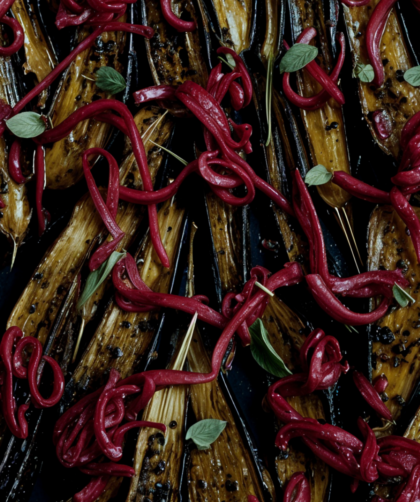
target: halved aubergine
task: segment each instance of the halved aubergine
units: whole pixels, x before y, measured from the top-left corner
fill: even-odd
[[[240,54],[248,49],[252,46],[256,30],[257,0],[244,0],[240,2],[233,0],[210,0],[202,2],[210,22],[210,26],[215,33],[219,43],[232,49],[238,54]]]
[[[35,85],[41,81],[53,70],[57,63],[57,58],[52,45],[47,35],[43,30],[37,16],[33,2],[30,0],[15,0],[11,8],[11,12],[22,28],[24,32],[24,48],[25,60],[23,66],[23,70],[25,74],[33,73],[34,77]],[[37,105],[39,108],[43,108],[49,95],[49,90],[47,89],[40,94]]]
[[[257,112],[261,136],[261,144],[264,144],[263,150],[267,180],[271,185],[282,193],[287,199],[291,200],[291,175],[296,167],[304,174],[309,170],[309,164],[300,134],[294,117],[289,106],[280,93],[273,89],[272,94],[272,121],[271,126],[272,130],[269,145],[264,140],[268,136],[265,105],[266,79],[258,73],[254,73],[255,90],[254,95],[254,104]],[[288,257],[290,261],[299,261],[306,273],[309,269],[307,239],[295,218],[291,217],[274,204],[271,205]]]
[[[379,89],[370,83],[358,82],[360,103],[366,121],[376,142],[384,152],[397,158],[401,155],[399,142],[402,129],[409,118],[420,110],[420,89],[412,86],[405,81],[403,77],[404,72],[416,65],[410,52],[399,16],[394,7],[389,16],[380,45],[380,51],[385,73],[385,84]],[[361,64],[370,64],[366,48],[366,28],[372,13],[379,0],[372,0],[368,5],[349,8],[343,4],[344,17],[354,65]],[[378,137],[372,122],[372,113],[381,109],[387,116],[392,125],[392,134],[385,139]]]
[[[25,184],[20,185],[16,183],[10,178],[8,168],[8,150],[9,146],[4,136],[0,138],[0,197],[6,206],[0,212],[0,231],[7,239],[13,247],[12,265],[16,255],[17,249],[22,243],[27,233],[32,211],[27,196],[27,188]],[[19,84],[10,57],[0,57],[0,100],[12,106],[16,104],[19,99]],[[4,39],[2,30],[0,30],[0,44],[2,44]]]
[[[331,172],[337,170],[350,173],[350,166],[343,115],[341,107],[332,97],[321,109],[313,111],[300,110],[309,144],[313,165],[321,164]],[[329,73],[333,66],[332,52],[328,42],[327,22],[325,18],[322,0],[315,0],[309,3],[302,0],[289,0],[289,7],[291,20],[292,34],[294,41],[305,28],[314,27],[317,31],[316,44],[319,50],[317,61],[323,69]],[[317,188],[324,201],[333,208],[343,208],[350,200],[350,195],[336,185],[330,182]],[[308,73],[305,69],[297,72],[297,83],[299,92],[302,96],[311,97],[322,90],[319,84]]]
[[[45,341],[59,311],[64,298],[96,243],[107,237],[102,221],[94,206],[90,195],[86,194],[77,203],[67,227],[49,249],[41,262],[35,270],[29,283],[9,317],[8,326],[19,326],[26,336],[36,336],[41,342]],[[166,143],[172,131],[172,122],[166,113],[157,107],[146,106],[137,113],[135,120],[140,130],[145,137],[145,147],[152,179],[155,179],[163,157],[163,152],[146,139],[158,142]],[[144,214],[144,207],[120,201],[117,222],[127,233],[119,245],[119,250],[129,246],[135,237]],[[125,159],[121,165],[121,183],[129,187],[141,188],[140,175],[131,150],[127,150]],[[91,307],[102,297],[106,287],[104,283],[94,295],[85,309],[87,317],[94,314]]]
[[[301,319],[282,301],[274,295],[270,301],[262,317],[264,325],[268,332],[270,342],[276,352],[284,361],[286,365],[292,372],[299,371],[299,351],[306,337],[306,329]],[[284,488],[294,473],[299,472],[304,472],[310,484],[312,502],[325,502],[329,500],[330,496],[331,475],[330,468],[305,447],[293,444],[286,455],[279,454],[276,460],[276,468],[280,485]],[[286,398],[290,405],[303,416],[325,421],[327,415],[322,400],[318,394],[314,393],[306,396],[298,396]]]
[[[413,398],[420,379],[420,363],[419,359],[420,331],[419,310],[418,303],[420,299],[420,269],[412,243],[411,239],[407,232],[406,226],[391,206],[379,206],[372,213],[369,225],[368,242],[368,270],[394,270],[402,267],[406,279],[411,283],[407,291],[417,301],[403,308],[396,303],[384,317],[371,327],[370,332],[373,344],[372,349],[372,381],[384,374],[388,380],[388,386],[383,396],[386,405],[391,412],[394,420],[398,423],[404,404]],[[385,434],[392,434],[395,427],[386,427]],[[415,207],[416,214],[420,217],[420,209]]]
[[[123,63],[125,48],[132,43],[132,36],[121,32],[107,32],[102,34],[92,46],[77,56],[76,60],[70,65],[64,74],[53,99],[52,105],[48,114],[54,126],[60,124],[73,112],[83,106],[101,98],[111,98],[114,96],[96,87],[95,79],[96,73],[101,67],[109,66],[122,73],[124,68]],[[54,143],[46,152],[46,187],[50,189],[64,189],[73,185],[83,176],[82,159],[82,153],[89,148],[106,146],[112,134],[112,127],[104,123],[89,119],[79,123],[68,137]],[[76,37],[76,45],[85,39],[91,32],[91,28],[79,28]],[[127,13],[119,21],[127,21]]]
[[[155,29],[155,35],[149,40],[145,40],[148,61],[155,85],[179,85],[187,80],[191,80],[206,88],[208,72],[203,56],[199,29],[192,32],[179,33],[167,23],[162,14],[159,0],[142,0],[142,23]],[[194,20],[199,27],[201,20],[201,15],[195,3],[191,0],[173,3],[172,8],[178,17],[185,12],[190,20]]]
[[[227,426],[217,440],[206,450],[191,448],[186,449],[187,459],[188,494],[191,501],[197,501],[220,502],[224,500],[231,500],[246,499],[248,495],[254,495],[260,500],[275,500],[275,489],[269,473],[262,463],[257,461],[256,450],[251,443],[250,435],[242,419],[229,391],[226,376],[221,372],[217,380],[204,384],[190,386],[191,409],[196,421],[209,418],[227,421]],[[190,371],[203,373],[211,372],[211,362],[199,330],[195,328],[188,356],[188,363]],[[190,238],[190,247],[187,286],[188,295],[192,297],[195,293],[194,276],[193,241],[197,228],[193,225]]]

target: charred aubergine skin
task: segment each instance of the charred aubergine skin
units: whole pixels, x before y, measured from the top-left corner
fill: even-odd
[[[384,66],[385,78],[384,85],[380,88],[376,88],[369,83],[359,82],[359,96],[364,116],[374,137],[380,148],[388,154],[398,158],[400,151],[399,141],[402,129],[409,118],[420,110],[420,88],[412,86],[405,81],[403,77],[404,72],[416,65],[410,53],[399,17],[394,8],[389,15],[380,45],[381,58]],[[370,64],[366,48],[366,28],[372,13],[379,0],[372,0],[367,6],[348,7],[343,4],[344,17],[354,65],[359,64]],[[372,113],[379,110],[385,113],[391,125],[391,135],[386,139],[378,137],[372,122]]]
[[[420,378],[419,344],[420,340],[419,308],[420,294],[420,269],[410,236],[406,233],[406,226],[391,206],[382,206],[375,209],[372,214],[369,227],[368,242],[368,270],[394,270],[400,267],[410,284],[407,292],[417,301],[402,309],[396,302],[387,315],[370,328],[373,341],[372,368],[372,380],[383,374],[389,381],[384,395],[385,403],[392,414],[394,421],[398,421],[405,403],[413,397]],[[415,207],[416,214],[420,217],[420,209]],[[388,428],[388,433],[392,433],[392,428]]]

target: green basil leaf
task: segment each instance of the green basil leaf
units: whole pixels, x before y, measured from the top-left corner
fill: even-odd
[[[304,67],[318,56],[318,48],[314,46],[306,44],[296,43],[286,52],[282,59],[280,63],[280,73],[289,72],[287,73],[298,71]]]
[[[102,90],[114,95],[126,89],[127,84],[123,76],[117,71],[111,67],[101,67],[96,74],[96,85]]]
[[[210,445],[218,438],[225,428],[227,424],[227,422],[215,419],[204,419],[191,426],[188,430],[186,435],[186,439],[192,439],[197,446],[199,450],[204,450],[210,448]]]
[[[416,303],[415,299],[400,286],[398,284],[394,284],[393,289],[393,293],[394,297],[398,303],[401,307],[406,307],[410,302],[415,303]]]
[[[354,76],[358,78],[361,82],[367,83],[372,82],[375,76],[373,67],[369,64],[366,65],[362,64],[357,64],[355,68],[354,69]]]
[[[258,364],[265,370],[275,376],[281,378],[292,374],[283,361],[276,352],[269,341],[268,334],[261,319],[257,319],[249,328],[252,343],[250,347],[252,355]]]
[[[95,292],[108,276],[117,262],[122,258],[125,257],[126,253],[121,253],[114,251],[104,263],[96,270],[90,273],[88,277],[82,294],[81,295],[77,304],[77,310],[81,311],[81,309],[88,300]]]
[[[20,138],[33,138],[38,136],[42,134],[46,129],[46,125],[42,118],[39,114],[32,112],[23,112],[18,114],[7,120],[6,119],[6,124],[10,131],[16,136]]]
[[[331,180],[333,175],[327,170],[325,166],[319,164],[308,171],[305,177],[305,183],[311,186],[321,185],[325,184]]]
[[[404,80],[411,85],[415,87],[416,87],[420,86],[420,66],[416,66],[411,68],[404,73]]]

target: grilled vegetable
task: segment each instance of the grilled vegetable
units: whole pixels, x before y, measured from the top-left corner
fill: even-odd
[[[252,45],[255,29],[255,22],[257,1],[253,0],[245,0],[241,3],[234,0],[211,0],[211,4],[208,7],[210,14],[210,19],[216,19],[212,27],[221,44],[232,49],[238,54],[248,49]]]
[[[79,272],[89,253],[100,236],[105,237],[104,227],[89,195],[85,195],[76,205],[69,224],[47,253],[33,274],[32,278],[9,317],[8,326],[20,326],[25,335],[37,336],[43,343],[59,310],[62,301],[74,279]],[[149,129],[150,139],[156,141],[167,141],[172,128],[171,122],[165,117],[154,129],[152,124],[160,119],[163,113],[154,107],[145,107],[136,116],[136,122],[143,133]],[[141,207],[121,202],[118,214],[117,221],[128,232],[120,244],[120,249],[130,244],[137,231],[144,211]],[[139,188],[141,183],[132,153],[128,152],[121,170],[122,183]],[[163,156],[149,140],[145,145],[152,176],[154,179]],[[102,297],[105,287],[104,283],[92,298],[92,303]],[[86,305],[86,312],[92,313]]]
[[[381,89],[376,88],[369,83],[365,83],[359,80],[359,95],[364,116],[378,145],[388,154],[397,158],[400,152],[399,140],[402,129],[409,118],[420,110],[420,90],[407,83],[403,77],[403,73],[415,65],[406,41],[401,23],[397,11],[393,9],[388,18],[380,46],[381,56],[384,65],[385,77],[385,84]],[[354,65],[369,63],[366,47],[366,28],[372,13],[379,0],[374,0],[365,6],[350,8],[343,5],[344,15]],[[380,110],[386,114],[391,124],[392,134],[387,138],[382,138],[377,135],[372,120],[372,113]]]
[[[141,419],[165,424],[167,428],[167,433],[165,437],[159,432],[146,428],[141,430],[137,442],[134,463],[135,474],[131,480],[127,501],[141,500],[152,495],[155,500],[175,501],[180,499],[180,488],[183,463],[183,456],[188,390],[187,386],[173,386],[156,393],[143,412]],[[171,362],[167,368],[182,371],[194,331],[195,322],[184,335],[179,337],[178,349]]]
[[[221,435],[208,450],[190,449],[188,463],[189,497],[191,501],[199,501],[204,499],[210,502],[231,500],[232,494],[238,499],[253,494],[260,500],[275,500],[273,483],[268,472],[262,465],[255,462],[255,454],[250,447],[248,434],[247,441],[243,440],[239,426],[244,424],[232,402],[232,398],[226,386],[227,382],[222,372],[217,380],[204,384],[191,386],[190,390],[191,398],[191,407],[197,421],[208,418],[219,419],[228,423]],[[211,364],[202,339],[198,329],[195,329],[192,342],[188,354],[188,363],[191,371],[205,373],[211,371]],[[193,239],[195,232],[193,228],[190,244],[188,279],[187,283],[189,296],[195,295],[194,284]]]
[[[369,227],[368,244],[368,266],[371,270],[403,268],[405,277],[410,281],[409,293],[417,302],[404,308],[397,305],[370,330],[373,339],[372,378],[373,382],[379,375],[385,375],[388,380],[388,386],[385,391],[388,398],[385,404],[390,410],[395,421],[399,419],[404,403],[412,398],[420,378],[419,347],[420,336],[418,330],[419,325],[418,306],[420,299],[419,283],[420,275],[420,270],[410,236],[406,233],[406,227],[391,206],[383,206],[375,209],[372,214]],[[415,208],[417,215],[420,216],[420,210]],[[392,428],[388,428],[388,433],[392,433]]]
[[[297,370],[299,351],[305,339],[305,326],[296,314],[279,299],[274,295],[264,313],[263,321],[269,335],[269,339],[274,349],[284,361],[287,367],[292,371]],[[295,472],[305,472],[311,487],[311,501],[316,502],[324,502],[329,500],[330,475],[328,466],[306,449],[300,449],[295,445],[289,448],[288,456],[279,455],[276,460],[276,467],[281,486],[285,486]],[[291,406],[303,416],[322,420],[326,417],[323,405],[319,396],[315,394],[304,396],[298,396],[287,398]]]
[[[93,46],[79,55],[65,73],[54,98],[49,115],[54,126],[58,125],[74,111],[98,98],[111,98],[112,95],[100,90],[94,81],[97,70],[104,66],[110,66],[121,73],[123,69],[122,58],[128,37],[123,32],[108,32],[101,35]],[[104,147],[110,138],[112,128],[107,124],[88,119],[79,123],[68,137],[55,143],[46,153],[46,187],[52,189],[64,189],[76,183],[83,176],[82,161],[82,152],[93,147]],[[91,33],[90,28],[80,28],[77,37],[78,44]]]
[[[272,132],[269,144],[264,146],[264,157],[268,182],[290,200],[291,196],[290,175],[297,166],[303,173],[308,171],[308,161],[296,123],[289,106],[277,91],[273,89],[272,100]],[[306,239],[296,220],[285,213],[273,203],[271,206],[287,253],[290,261],[299,261],[307,272],[308,269],[308,247]],[[266,89],[266,79],[258,74],[254,74],[256,86],[256,91],[254,95],[254,102],[258,115],[262,136],[261,145],[267,136],[267,128],[265,118],[265,110],[263,106]],[[290,134],[293,138],[293,143],[289,138]]]
[[[1,210],[0,225],[0,232],[5,235],[13,246],[13,250],[12,265],[16,255],[17,249],[22,243],[27,232],[31,216],[31,210],[27,196],[27,189],[26,185],[18,185],[11,179],[8,173],[8,146],[4,136],[0,140],[0,197],[6,207]],[[0,100],[12,106],[19,100],[18,83],[12,65],[11,59],[0,57]],[[3,44],[3,35],[0,29],[0,44]]]
[[[274,0],[265,0],[264,4],[265,8],[265,28],[264,39],[260,51],[260,57],[266,67],[270,57],[276,59],[280,52],[281,48],[284,24],[284,7],[282,3],[279,3]]]
[[[322,164],[330,171],[339,170],[349,173],[350,169],[343,116],[341,107],[331,98],[321,109],[313,111],[300,110],[308,138],[313,165]],[[316,28],[318,35],[316,39],[319,50],[318,61],[321,67],[327,70],[333,66],[331,49],[328,45],[327,29],[321,0],[317,0],[309,3],[302,0],[289,0],[291,16],[292,33],[295,40],[303,29],[310,27]],[[318,187],[318,191],[325,202],[334,208],[343,208],[350,198],[346,192],[330,183]],[[320,86],[309,74],[305,69],[297,73],[297,82],[300,94],[306,97],[312,96],[321,90]]]
[[[169,26],[163,17],[159,0],[143,0],[143,24],[153,27],[155,34],[151,39],[145,41],[149,64],[155,85],[178,85],[187,80],[191,80],[205,87],[207,83],[208,75],[207,68],[202,55],[200,38],[198,29],[192,32],[179,33]],[[190,0],[173,4],[174,11],[178,16],[185,10],[191,19],[199,25],[199,18],[195,4]]]
[[[38,83],[46,77],[56,65],[57,61],[53,48],[48,37],[44,34],[36,14],[34,6],[31,0],[15,0],[11,8],[12,13],[24,30],[25,38],[24,46],[25,60],[23,67],[25,74],[33,73],[35,78],[35,83]],[[48,90],[41,92],[38,101],[38,106],[43,108],[48,97]]]
[[[73,376],[67,387],[68,405],[78,400],[82,394],[101,385],[106,378],[108,368],[113,367],[119,371],[122,379],[140,370],[140,366],[144,367],[148,357],[153,352],[160,330],[160,313],[156,311],[141,313],[130,313],[122,311],[113,300],[108,306],[100,323],[91,341],[74,372]],[[158,214],[160,230],[167,253],[173,266],[169,271],[163,267],[155,252],[148,236],[140,246],[136,258],[141,276],[144,281],[153,291],[166,293],[172,290],[173,278],[177,263],[177,258],[185,229],[185,211],[176,200],[165,202]],[[122,482],[122,478],[111,477],[106,490],[99,500],[104,502],[117,493]]]

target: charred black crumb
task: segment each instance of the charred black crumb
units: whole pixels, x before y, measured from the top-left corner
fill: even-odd
[[[386,66],[389,62],[389,60],[385,58],[382,60],[383,67],[384,66]]]
[[[400,99],[400,103],[407,103],[408,99],[407,101],[407,97],[403,96],[405,97],[403,97]]]
[[[33,280],[41,280],[43,277],[43,273],[36,273],[33,278]]]
[[[122,327],[125,328],[129,328],[131,327],[131,323],[128,321],[123,321],[121,324]]]
[[[29,314],[33,314],[36,310],[37,306],[36,304],[32,304],[29,309]]]
[[[155,470],[156,475],[160,475],[161,474],[165,471],[166,467],[166,462],[163,460],[161,460],[156,467]]]
[[[388,394],[387,396],[386,392],[383,392],[380,396],[383,402],[387,402],[389,399]]]
[[[401,361],[400,362],[400,358],[396,357],[394,357],[394,367],[398,367],[399,366]]]
[[[170,422],[169,425],[170,428],[173,429],[177,427],[177,422],[174,420]]]
[[[163,434],[161,433],[157,433],[156,435],[156,439],[161,446],[165,445],[165,438]]]
[[[405,401],[403,397],[400,395],[396,395],[394,398],[394,399],[398,404],[402,406],[405,405]]]
[[[167,229],[167,232],[169,232],[173,229],[172,228],[170,225]]]
[[[407,272],[409,267],[407,263],[403,260],[402,259],[397,262],[396,267],[402,269],[402,270],[405,274]]]
[[[402,344],[397,344],[392,347],[392,352],[396,354],[402,354],[405,350],[405,346]]]
[[[225,484],[226,490],[229,492],[235,492],[239,490],[239,485],[238,481],[233,481],[227,480]]]
[[[404,80],[404,71],[402,70],[397,70],[396,73],[396,78],[399,82],[403,82]]]
[[[360,32],[357,32],[355,36],[356,38],[360,38],[362,36],[362,32],[358,31]]]
[[[204,490],[205,489],[207,488],[207,482],[203,480],[198,480],[197,483],[197,487]]]
[[[395,336],[389,328],[385,326],[384,327],[380,327],[376,325],[372,327],[372,329],[373,341],[381,343],[385,345],[389,345],[395,341]]]

